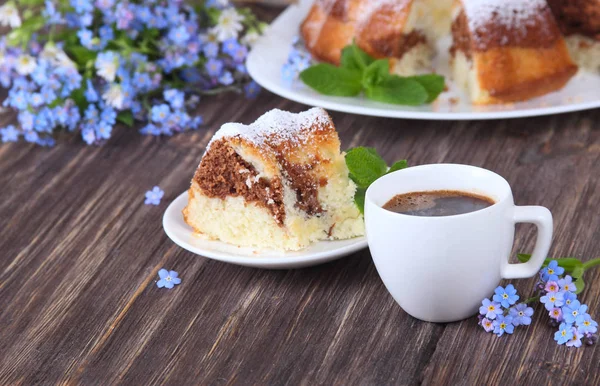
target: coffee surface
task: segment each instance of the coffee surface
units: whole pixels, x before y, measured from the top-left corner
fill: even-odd
[[[488,207],[494,204],[494,200],[488,197],[461,191],[442,190],[434,191],[414,192],[396,195],[382,207],[393,212],[409,215],[429,217],[457,215],[477,211]]]

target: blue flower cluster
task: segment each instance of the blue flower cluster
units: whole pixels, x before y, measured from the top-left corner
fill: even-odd
[[[527,326],[531,324],[531,318],[534,312],[532,308],[523,303],[517,303],[520,297],[512,284],[510,284],[505,287],[497,287],[491,301],[487,298],[483,300],[480,308],[479,323],[486,332],[492,332],[499,336],[506,334],[512,334],[515,327],[522,326]]]
[[[37,23],[21,23],[6,37],[0,38],[0,84],[9,90],[4,106],[17,110],[18,124],[0,129],[0,139],[4,142],[14,142],[20,139],[41,145],[54,145],[53,135],[58,128],[79,133],[86,144],[99,144],[110,138],[117,121],[130,126],[135,121],[146,122],[140,133],[154,135],[171,135],[177,132],[196,129],[202,122],[202,117],[190,115],[188,111],[196,107],[202,94],[230,90],[244,91],[248,97],[255,97],[261,88],[249,78],[244,64],[250,46],[257,38],[263,27],[249,11],[236,9],[226,0],[205,1],[194,8],[178,0],[149,0],[139,4],[123,0],[46,0],[44,6],[25,10]]]
[[[556,260],[551,260],[547,266],[540,271],[540,279],[538,286],[541,295],[540,300],[544,305],[549,314],[552,326],[558,326],[558,331],[555,333],[554,338],[558,344],[564,344],[570,347],[578,347],[582,346],[582,342],[589,344],[594,344],[597,340],[598,323],[591,318],[587,312],[588,306],[577,301],[577,283],[573,282],[573,278],[569,275],[564,275],[565,269],[559,265]]]
[[[296,80],[301,72],[311,66],[312,62],[312,58],[306,49],[299,37],[294,37],[287,61],[282,67],[282,74],[281,75],[284,82],[291,83]]]
[[[19,48],[14,48],[7,45],[7,40],[4,36],[0,41],[0,52],[4,52],[4,60],[0,62],[0,84],[6,88],[10,88],[7,96],[2,105],[17,110],[18,127],[10,125],[0,130],[1,138],[3,142],[17,141],[21,135],[26,141],[46,146],[55,144],[50,134],[58,127],[63,127],[71,131],[76,129],[81,119],[80,111],[69,96],[80,87],[83,79],[76,67],[66,56],[62,56],[60,46],[49,46],[41,50],[39,46],[33,45],[33,49],[27,52]],[[40,57],[35,59],[30,53]]]
[[[598,323],[587,313],[588,307],[577,300],[577,282],[569,275],[565,275],[565,269],[555,260],[550,260],[547,265],[540,271],[539,280],[536,286],[539,296],[522,303],[516,304],[519,299],[516,289],[510,283],[505,288],[498,286],[492,299],[484,299],[480,308],[479,323],[486,332],[493,332],[499,336],[513,333],[515,327],[522,325],[530,325],[534,310],[525,304],[538,298],[549,313],[551,325],[559,328],[553,337],[559,345],[565,344],[570,347],[581,347],[584,342],[590,346],[597,342]]]

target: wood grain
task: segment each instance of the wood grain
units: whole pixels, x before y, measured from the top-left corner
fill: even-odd
[[[254,101],[230,95],[204,99],[201,111],[207,123],[197,132],[166,138],[142,137],[133,129],[120,128],[106,146],[91,149],[76,139],[62,138],[57,146],[47,150],[23,144],[0,145],[0,385],[65,384],[327,384],[472,385],[505,384],[600,385],[600,351],[595,347],[577,350],[556,346],[543,307],[537,307],[533,326],[518,329],[513,337],[499,338],[478,329],[475,318],[447,325],[419,322],[403,312],[383,287],[367,251],[318,267],[286,271],[259,270],[218,263],[192,254],[175,246],[162,231],[161,216],[169,202],[186,189],[210,136],[225,121],[251,122],[271,107],[301,112],[305,107],[264,92]],[[332,113],[344,146],[376,146],[389,162],[406,156],[412,165],[442,162],[466,163],[491,169],[506,177],[512,185],[517,204],[538,204],[550,207],[555,219],[555,236],[551,256],[600,257],[600,215],[600,109],[585,112],[545,117],[501,121],[449,122],[397,120]],[[180,272],[183,283],[171,291],[156,288],[157,270],[163,266]],[[590,285],[581,295],[596,319],[600,319],[600,285]],[[160,207],[144,206],[143,194],[156,184],[167,192]],[[535,237],[528,227],[518,227],[515,250],[530,251]],[[514,281],[521,294],[528,294],[534,280]],[[600,281],[600,273],[592,270],[585,279],[589,283]]]

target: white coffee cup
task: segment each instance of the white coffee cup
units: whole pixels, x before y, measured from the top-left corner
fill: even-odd
[[[434,164],[407,168],[384,176],[373,183],[366,192],[365,209],[366,230],[370,251],[378,272],[386,287],[398,304],[409,314],[419,319],[434,322],[449,322],[463,319],[475,314],[483,299],[492,295],[495,288],[502,279],[528,278],[534,276],[541,267],[551,245],[553,221],[549,210],[539,206],[515,206],[510,186],[506,180],[494,172],[473,166],[454,164]],[[487,196],[495,201],[493,205],[477,211],[458,215],[434,217],[426,217],[401,214],[384,209],[384,205],[394,196],[400,194],[436,190],[453,190]],[[534,223],[538,230],[536,245],[531,258],[527,263],[510,264],[508,260],[512,249],[516,223]]]

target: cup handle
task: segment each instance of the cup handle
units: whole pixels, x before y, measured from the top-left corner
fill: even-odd
[[[514,212],[513,219],[515,223],[531,223],[536,225],[537,229],[537,235],[536,244],[530,260],[528,262],[519,264],[510,264],[507,259],[502,270],[502,278],[508,279],[528,278],[534,276],[540,269],[550,249],[553,230],[553,220],[551,212],[546,207],[536,206],[514,206]]]

